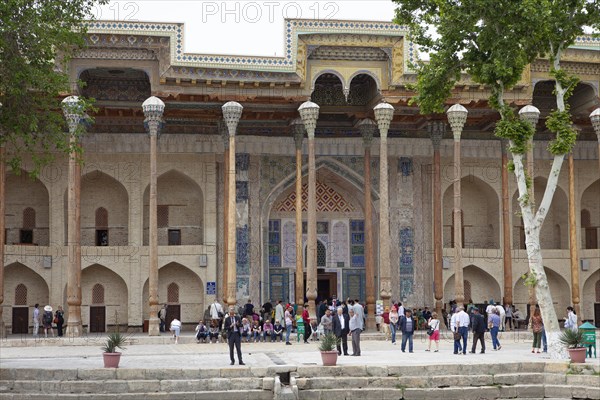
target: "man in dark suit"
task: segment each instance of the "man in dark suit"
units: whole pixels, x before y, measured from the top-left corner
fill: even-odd
[[[341,338],[341,346],[339,340],[337,345],[338,355],[342,355],[342,347],[344,355],[349,355],[348,352],[347,336],[349,332],[349,315],[343,312],[343,308],[338,306],[337,311],[337,315],[332,317],[332,330],[336,337]]]
[[[481,354],[485,353],[485,344],[484,337],[487,326],[483,316],[480,314],[479,309],[475,307],[473,310],[472,322],[473,338],[473,342],[472,346],[471,353],[476,353],[476,348],[478,339],[481,343]]]
[[[235,311],[234,307],[229,307],[229,316],[225,317],[224,328],[227,333],[230,355],[231,365],[234,365],[235,361],[234,354],[234,344],[237,351],[238,361],[239,359],[239,365],[245,365],[242,360],[241,345],[241,333],[242,325],[240,317],[235,315]]]

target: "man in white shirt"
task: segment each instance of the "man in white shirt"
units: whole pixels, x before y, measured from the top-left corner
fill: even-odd
[[[219,320],[224,317],[224,314],[222,305],[215,299],[213,303],[211,304],[210,309],[211,319],[214,320]]]
[[[354,310],[354,311],[357,316],[358,320],[360,324],[360,329],[363,330],[365,329],[364,322],[365,324],[364,315],[364,309],[362,305],[360,304],[358,299],[355,299]]]
[[[462,346],[462,351],[463,355],[466,355],[467,344],[468,334],[468,330],[470,323],[470,318],[468,314],[464,311],[464,307],[457,307],[458,311],[456,321],[456,325],[458,328],[458,332],[463,341]],[[457,354],[457,346],[455,340],[455,345],[454,354]]]
[[[500,327],[502,332],[503,330],[504,332],[505,326],[506,312],[504,308],[501,304],[497,304],[499,305],[496,305],[496,309],[498,312],[500,317],[501,323]]]
[[[284,326],[285,325],[284,318],[284,309],[282,304],[282,300],[278,300],[278,303],[275,308],[275,320],[277,321],[284,322]]]
[[[36,337],[38,336],[39,328],[40,317],[39,316],[39,304],[36,303],[34,307],[32,321],[33,319],[33,336]]]
[[[352,356],[361,356],[360,345],[360,336],[362,328],[359,319],[358,314],[356,313],[354,308],[349,308],[349,330],[352,337],[352,352],[353,350]]]
[[[456,338],[458,337],[453,333],[458,333],[458,325],[459,327],[458,318],[458,308],[456,308],[456,312],[452,314],[450,322],[450,328],[455,338],[454,341],[454,354],[458,354],[458,352],[462,351],[462,348],[460,342],[460,338]]]

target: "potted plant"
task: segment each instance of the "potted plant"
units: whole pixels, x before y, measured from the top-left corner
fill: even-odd
[[[320,340],[319,348],[324,366],[335,366],[337,362],[338,354],[336,347],[339,342],[340,342],[340,338],[336,337],[333,333],[326,333]]]
[[[121,353],[116,351],[117,347],[119,349],[125,350],[124,346],[126,341],[126,337],[119,332],[115,332],[109,334],[102,348],[103,352],[104,366],[106,368],[118,368],[119,363],[121,355]]]
[[[560,334],[559,339],[560,343],[566,346],[569,353],[570,358],[572,362],[577,363],[585,363],[586,353],[586,349],[583,344],[584,338],[582,330],[576,330],[566,329]]]

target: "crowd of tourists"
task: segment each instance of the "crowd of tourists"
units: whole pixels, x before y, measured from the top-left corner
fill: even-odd
[[[47,338],[49,332],[52,337],[54,337],[54,328],[56,328],[58,337],[63,337],[63,329],[65,321],[64,318],[64,312],[62,306],[58,306],[57,310],[53,312],[52,306],[46,305],[41,311],[39,304],[35,303],[32,315],[33,331],[33,336],[37,338],[40,332],[40,326],[44,331],[44,337]]]

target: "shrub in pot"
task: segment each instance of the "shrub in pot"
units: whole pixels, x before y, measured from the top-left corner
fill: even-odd
[[[577,330],[565,329],[561,334],[558,339],[560,343],[564,345],[568,350],[571,361],[575,363],[585,363],[586,349],[583,344],[584,340],[583,332],[581,330]]]
[[[336,337],[333,333],[329,333],[321,337],[319,344],[319,348],[324,366],[335,366],[337,362],[338,354],[337,350],[337,346],[340,341],[340,338]]]
[[[104,366],[106,368],[118,368],[120,360],[121,353],[116,351],[118,349],[125,350],[124,346],[126,341],[126,337],[119,332],[115,332],[109,334],[102,348],[103,352]]]

